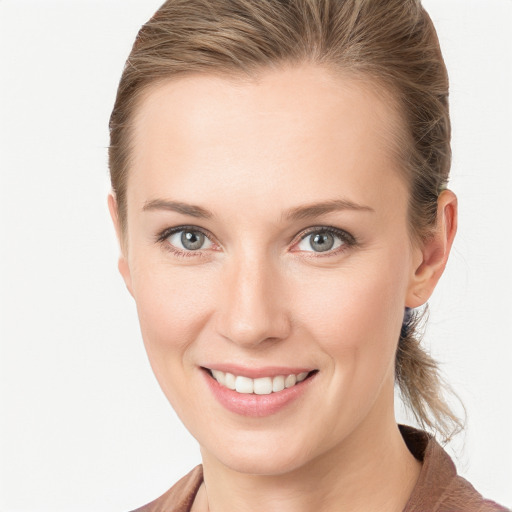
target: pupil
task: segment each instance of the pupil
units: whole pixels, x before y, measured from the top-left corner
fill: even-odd
[[[181,236],[181,240],[182,244],[186,249],[191,250],[196,250],[200,249],[203,244],[204,240],[204,235],[199,232],[190,232],[184,231]]]
[[[330,250],[334,244],[334,238],[332,234],[328,233],[316,233],[312,238],[310,244],[313,249],[318,252],[322,252]]]

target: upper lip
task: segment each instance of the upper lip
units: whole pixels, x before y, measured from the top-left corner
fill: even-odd
[[[310,372],[315,370],[315,368],[307,367],[270,366],[260,367],[254,367],[232,364],[218,364],[214,363],[212,364],[208,364],[202,365],[203,368],[211,370],[217,370],[226,373],[230,373],[237,376],[242,376],[254,379],[264,377],[273,377],[282,375],[286,376],[292,374],[297,375],[304,372]]]

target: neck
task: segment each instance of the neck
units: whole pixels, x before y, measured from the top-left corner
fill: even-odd
[[[421,465],[408,450],[392,415],[385,421],[380,416],[378,423],[369,418],[339,445],[301,467],[280,475],[257,475],[241,473],[227,467],[203,450],[204,483],[198,495],[192,511],[229,512],[275,511],[286,512],[330,512],[348,510],[355,512],[402,512],[418,478]]]

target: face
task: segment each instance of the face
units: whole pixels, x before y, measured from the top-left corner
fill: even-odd
[[[198,439],[204,455],[237,471],[282,475],[332,451],[345,449],[358,432],[368,432],[393,417],[394,356],[405,306],[413,306],[413,284],[422,253],[412,245],[407,226],[408,191],[391,148],[396,115],[371,89],[352,79],[336,77],[317,67],[304,66],[263,73],[252,83],[199,74],[153,87],[141,103],[135,121],[133,160],[128,183],[126,249],[119,266],[137,306],[143,337],[151,365],[162,389],[189,431]]]

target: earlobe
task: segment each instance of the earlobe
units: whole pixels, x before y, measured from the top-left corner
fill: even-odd
[[[123,242],[121,229],[118,212],[117,202],[113,194],[111,192],[108,196],[108,206],[120,248],[120,255],[118,261],[118,268],[121,275],[129,292],[133,296],[131,277],[131,275],[126,253],[126,248],[123,247]]]
[[[446,266],[457,228],[457,198],[451,190],[443,190],[438,199],[437,222],[432,234],[418,249],[418,263],[413,267],[414,272],[410,280],[406,303],[407,307],[415,308],[424,304],[431,296]]]

